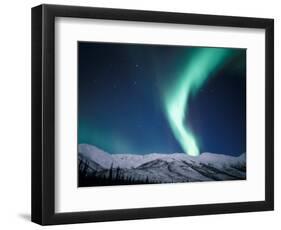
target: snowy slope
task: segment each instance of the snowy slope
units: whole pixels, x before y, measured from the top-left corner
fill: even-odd
[[[145,155],[123,154],[110,154],[93,146],[86,144],[79,144],[79,158],[88,160],[93,172],[94,169],[100,174],[106,175],[112,166],[114,172],[118,169],[121,174],[126,177],[139,178],[143,179],[147,178],[151,181],[157,181],[161,183],[177,182],[198,181],[229,180],[246,179],[246,153],[243,154],[238,157],[209,153],[203,153],[197,157],[193,157],[183,153],[167,154],[154,153]]]
[[[109,154],[102,150],[94,146],[86,144],[80,144],[78,147],[78,152],[83,156],[92,161],[93,161],[101,166],[101,167],[106,168],[110,168],[112,164],[116,163],[115,162],[115,159],[113,158],[111,154]]]

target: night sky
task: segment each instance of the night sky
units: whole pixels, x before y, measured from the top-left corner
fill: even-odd
[[[94,145],[112,154],[119,153],[141,154],[156,153],[187,153],[195,155],[199,153],[207,152],[232,155],[239,155],[246,152],[246,49],[213,48],[178,46],[88,42],[78,42],[78,144],[85,143]]]

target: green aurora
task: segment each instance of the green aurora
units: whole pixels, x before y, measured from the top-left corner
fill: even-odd
[[[187,64],[182,73],[175,78],[174,84],[170,85],[164,94],[163,100],[164,108],[167,119],[175,137],[187,155],[196,156],[200,155],[200,148],[197,143],[195,134],[191,131],[190,125],[186,121],[186,114],[188,114],[188,109],[190,98],[198,93],[198,92],[211,76],[224,66],[231,54],[231,49],[219,48],[197,48],[191,59],[188,60]]]

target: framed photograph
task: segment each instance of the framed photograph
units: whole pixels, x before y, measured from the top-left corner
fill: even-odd
[[[85,7],[49,5],[40,5],[32,9],[32,222],[45,225],[122,220],[274,210],[274,23],[272,19],[146,11]]]

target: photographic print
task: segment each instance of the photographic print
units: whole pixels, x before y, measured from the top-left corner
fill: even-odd
[[[46,225],[172,217],[264,211],[274,210],[274,19],[201,14],[197,13],[182,13],[76,6],[42,4],[32,8],[31,39],[32,139],[31,154],[32,158],[31,221],[41,225]]]
[[[203,47],[170,45],[92,42],[78,41],[78,160],[78,187],[146,184],[179,183],[214,181],[246,180],[246,49],[234,48]]]

